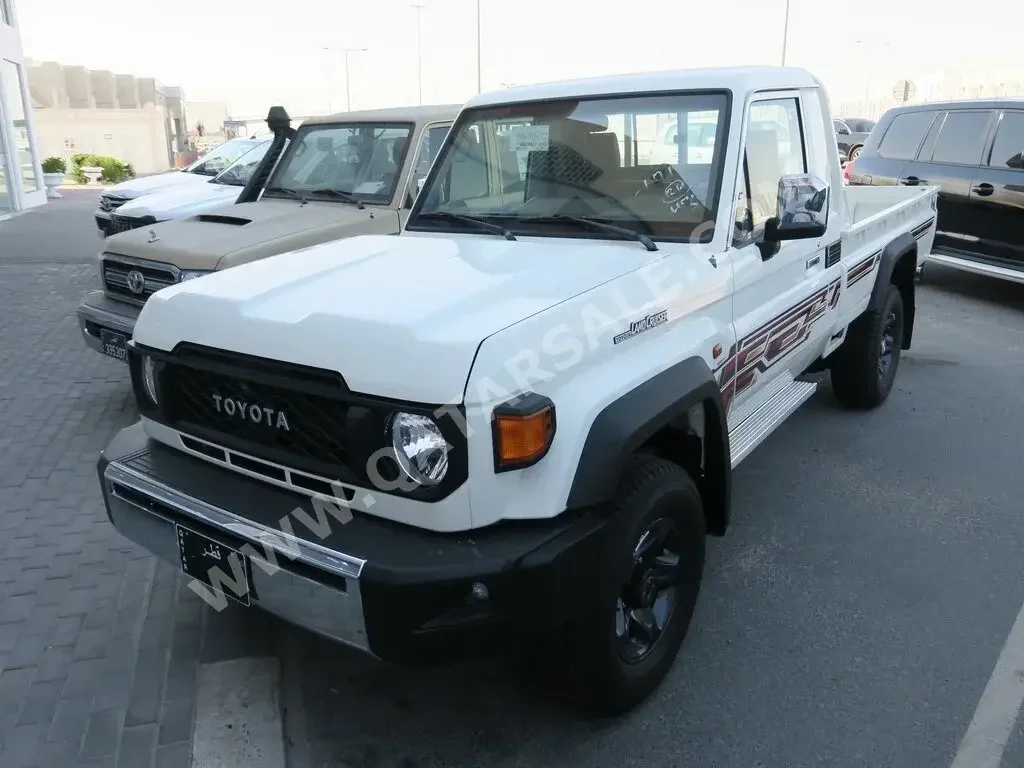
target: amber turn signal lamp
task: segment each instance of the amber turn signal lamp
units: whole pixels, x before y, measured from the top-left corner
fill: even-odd
[[[536,463],[549,451],[555,432],[555,408],[549,398],[531,393],[496,407],[492,419],[492,431],[494,446],[495,470],[500,472],[527,467]]]

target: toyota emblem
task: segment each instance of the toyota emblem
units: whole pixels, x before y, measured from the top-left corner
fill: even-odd
[[[127,276],[127,286],[132,293],[136,295],[141,295],[145,289],[145,279],[142,273],[137,270],[131,270]]]

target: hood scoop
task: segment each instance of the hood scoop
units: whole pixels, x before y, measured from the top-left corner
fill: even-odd
[[[243,226],[252,223],[252,219],[222,214],[201,214],[196,217],[197,221],[205,223],[213,223],[224,224],[234,226]]]

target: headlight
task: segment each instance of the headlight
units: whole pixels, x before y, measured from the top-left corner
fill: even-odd
[[[399,412],[391,418],[391,437],[397,460],[402,471],[408,478],[421,485],[428,486],[436,486],[443,480],[448,470],[448,452],[451,447],[445,440],[439,427],[433,419],[428,416]]]
[[[182,282],[209,274],[210,274],[211,270],[190,270],[186,271],[182,271],[180,274],[179,282]]]
[[[156,361],[151,357],[147,355],[142,358],[141,367],[143,386],[146,394],[151,401],[153,405],[159,405],[158,398],[156,380]]]

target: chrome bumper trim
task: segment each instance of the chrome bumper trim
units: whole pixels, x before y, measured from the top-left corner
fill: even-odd
[[[182,514],[247,540],[255,546],[269,546],[282,556],[295,559],[333,574],[353,579],[359,579],[366,561],[325,547],[248,520],[178,491],[119,463],[111,462],[105,469],[104,474],[110,498],[132,505],[149,513],[156,514],[152,509],[145,509],[117,492],[115,484],[119,484],[151,498],[159,504],[163,504]]]
[[[163,560],[180,564],[175,523],[179,522],[186,527],[190,518],[250,543],[258,554],[248,553],[252,562],[250,598],[251,603],[287,621],[372,655],[366,631],[359,580],[365,561],[263,526],[189,496],[117,462],[110,462],[103,472],[110,521],[122,535]],[[308,568],[303,575],[287,567],[290,560],[333,575],[334,584],[318,582]],[[173,520],[161,509],[180,514],[187,521]],[[119,487],[139,495],[130,499]]]

